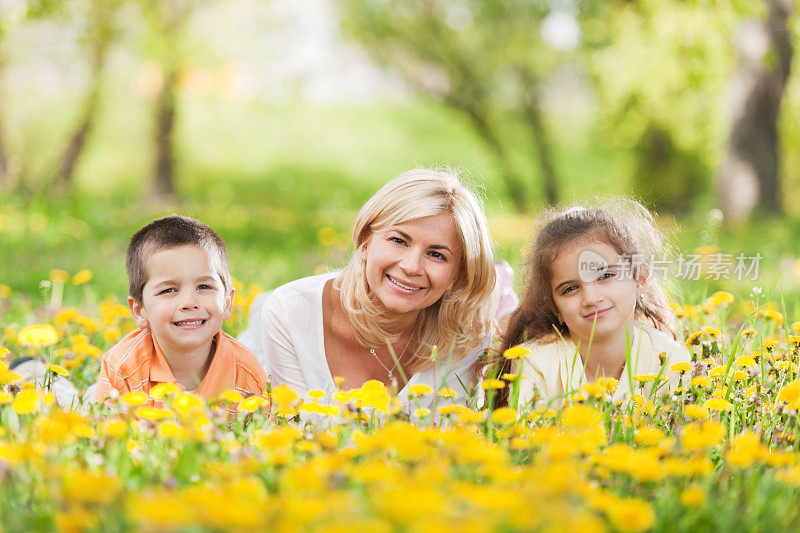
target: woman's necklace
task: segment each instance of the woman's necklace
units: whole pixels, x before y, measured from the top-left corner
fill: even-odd
[[[402,358],[407,350],[408,346],[411,342],[410,337],[409,340],[398,358],[396,359],[394,364],[390,370],[382,361],[381,361],[376,352],[374,348],[370,347],[369,351],[382,367],[387,371],[389,380],[394,381],[393,371],[396,369],[399,362]]]

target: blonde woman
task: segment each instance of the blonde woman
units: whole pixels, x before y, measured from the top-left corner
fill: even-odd
[[[436,392],[444,387],[453,389],[462,403],[473,378],[473,364],[489,345],[492,325],[491,296],[495,283],[492,243],[480,202],[453,172],[418,169],[401,174],[378,190],[360,209],[352,233],[356,251],[342,271],[295,280],[273,291],[264,302],[260,321],[261,361],[274,386],[285,384],[300,394],[317,389],[330,393],[336,391],[334,377],[342,378],[345,390],[359,387],[371,379],[397,388],[400,402],[408,407],[408,385],[427,384]],[[423,399],[422,405],[433,403],[432,393]],[[439,354],[436,362],[430,357],[435,346]]]

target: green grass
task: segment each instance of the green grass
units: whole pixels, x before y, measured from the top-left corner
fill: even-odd
[[[11,114],[21,127],[10,136],[11,150],[24,154],[22,168],[34,175],[25,182],[31,193],[5,196],[0,202],[0,237],[4,243],[0,263],[0,284],[8,285],[32,310],[40,300],[38,285],[54,267],[73,272],[87,267],[96,273],[92,285],[99,294],[125,295],[124,251],[129,238],[144,222],[177,211],[199,218],[215,228],[228,243],[234,277],[245,283],[271,287],[313,272],[325,264],[337,268],[347,260],[351,222],[360,205],[387,179],[417,165],[449,164],[460,168],[483,187],[487,212],[499,242],[498,255],[516,266],[530,227],[529,221],[515,219],[494,158],[460,115],[428,102],[391,105],[320,107],[284,107],[201,98],[182,98],[176,134],[179,201],[173,205],[149,205],[142,202],[148,187],[152,154],[148,103],[134,99],[126,100],[105,101],[98,125],[76,175],[76,193],[66,198],[53,196],[45,181],[74,115],[64,102],[41,102],[26,122]],[[706,214],[696,213],[679,221],[675,241],[685,254],[702,244],[716,244],[726,253],[763,254],[762,279],[757,283],[773,294],[782,289],[790,301],[800,291],[792,263],[800,253],[800,222],[781,219],[756,220],[746,227],[710,231]],[[562,197],[568,200],[589,193],[616,194],[630,191],[630,155],[609,147],[587,122],[577,116],[553,120],[557,166],[561,174]],[[721,282],[679,284],[682,293],[723,289],[746,295],[755,283]],[[322,227],[332,227],[340,237],[334,245],[322,246],[316,237]],[[533,159],[521,138],[515,153],[516,162]],[[528,169],[529,189],[535,193],[538,187],[537,172]],[[543,205],[540,195],[535,198],[536,209]]]

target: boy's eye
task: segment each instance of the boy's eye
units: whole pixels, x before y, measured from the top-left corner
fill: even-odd
[[[174,292],[176,292],[177,291],[173,288],[167,288],[162,290],[157,294],[164,294]]]
[[[214,288],[214,286],[207,284],[200,284],[198,287],[198,289],[205,290],[213,290]]]

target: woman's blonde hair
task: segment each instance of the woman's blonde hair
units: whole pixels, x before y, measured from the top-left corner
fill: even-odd
[[[403,173],[381,187],[360,209],[352,233],[355,249],[352,258],[336,279],[334,287],[339,290],[340,301],[354,328],[357,340],[367,348],[397,341],[398,335],[389,332],[391,325],[380,302],[371,296],[367,282],[364,254],[371,235],[389,227],[422,218],[446,213],[452,217],[461,246],[462,254],[455,283],[437,302],[421,311],[415,330],[411,372],[425,370],[433,365],[430,355],[434,345],[438,346],[441,360],[452,355],[453,361],[460,359],[479,346],[491,330],[490,298],[495,282],[492,243],[482,206],[477,197],[452,170],[415,169]]]

